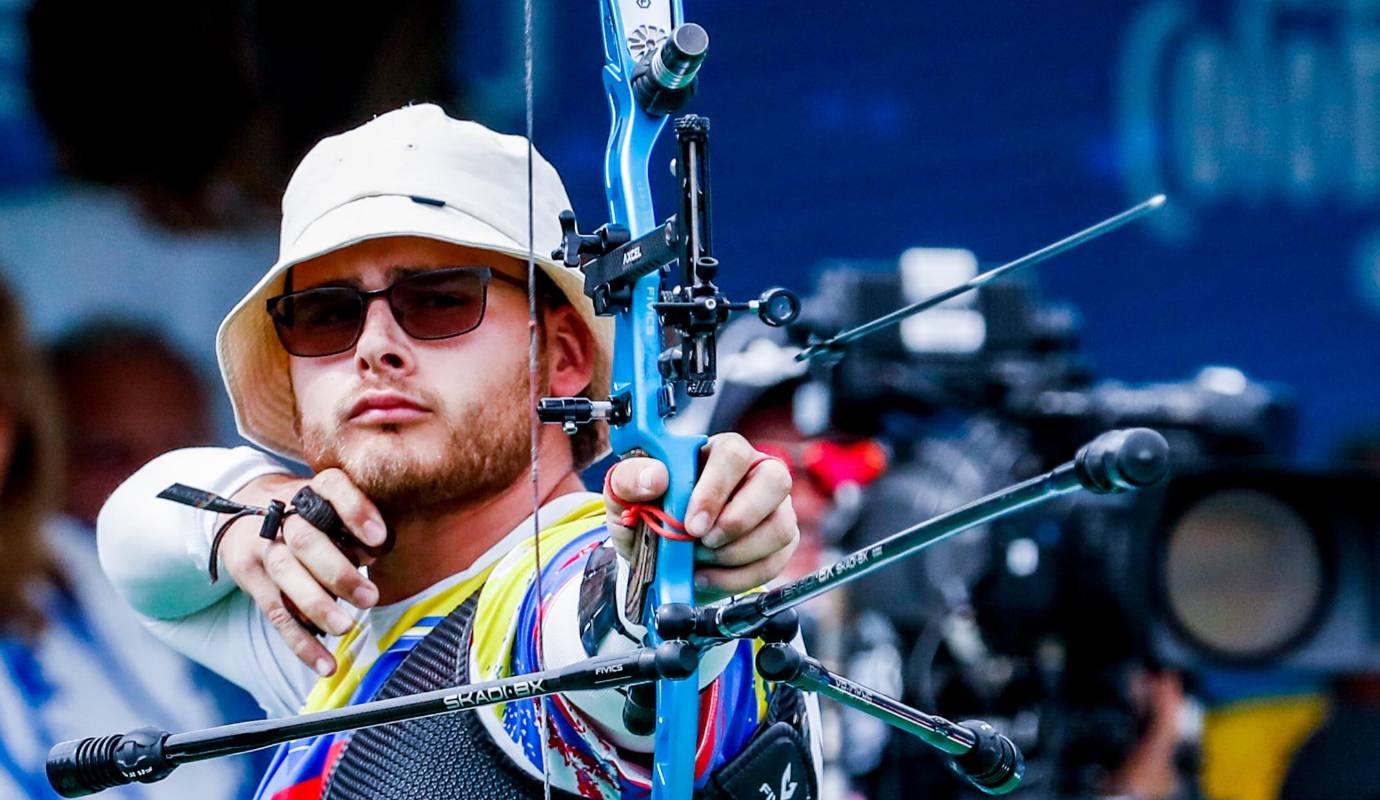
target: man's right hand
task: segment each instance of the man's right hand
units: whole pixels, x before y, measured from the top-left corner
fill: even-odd
[[[352,618],[331,595],[338,597],[360,609],[371,607],[378,601],[379,591],[325,534],[296,515],[287,516],[279,538],[270,542],[259,537],[262,518],[247,517],[236,522],[224,535],[219,551],[223,566],[239,587],[251,596],[297,657],[324,677],[336,670],[335,660],[322,643],[295,619],[282,600],[286,597],[320,629],[341,636],[353,626]],[[386,527],[378,510],[341,469],[328,469],[308,480],[282,475],[263,476],[249,483],[231,498],[237,502],[266,507],[274,498],[286,504],[305,485],[331,504],[352,534],[367,546],[382,546],[386,539]],[[361,553],[362,565],[373,560]]]

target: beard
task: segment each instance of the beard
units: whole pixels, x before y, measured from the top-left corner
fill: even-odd
[[[308,464],[315,474],[332,467],[341,469],[393,525],[400,519],[474,505],[509,488],[530,465],[530,402],[528,366],[520,363],[497,390],[459,406],[429,391],[411,390],[433,413],[426,435],[431,439],[423,449],[414,444],[422,434],[406,425],[386,425],[345,431],[354,397],[346,398],[335,408],[330,425],[306,423],[295,410],[295,423]],[[441,431],[432,430],[440,422]]]

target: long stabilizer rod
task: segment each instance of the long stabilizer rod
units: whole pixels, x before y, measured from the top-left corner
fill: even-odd
[[[801,361],[833,353],[846,344],[900,322],[905,319],[984,285],[1015,270],[1036,264],[1108,233],[1162,206],[1167,198],[1160,193],[1133,207],[1040,249],[978,275],[964,283],[926,298],[863,324],[835,335],[826,340],[811,344],[795,356],[796,360]]]

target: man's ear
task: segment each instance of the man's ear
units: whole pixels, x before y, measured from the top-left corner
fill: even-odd
[[[575,396],[584,391],[592,379],[596,346],[592,335],[574,306],[564,305],[547,311],[545,341],[549,391],[555,396]]]

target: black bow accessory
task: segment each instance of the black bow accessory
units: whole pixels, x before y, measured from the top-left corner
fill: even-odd
[[[176,483],[159,493],[158,497],[194,507],[232,515],[217,531],[212,540],[207,572],[213,584],[218,580],[218,550],[225,534],[231,525],[243,517],[256,515],[264,517],[259,534],[262,539],[275,540],[280,536],[283,524],[288,517],[295,514],[322,532],[354,563],[360,563],[360,552],[376,558],[391,550],[391,538],[379,547],[369,547],[355,538],[331,504],[308,486],[302,487],[293,497],[289,506],[275,499],[266,507],[243,504],[206,491]]]

